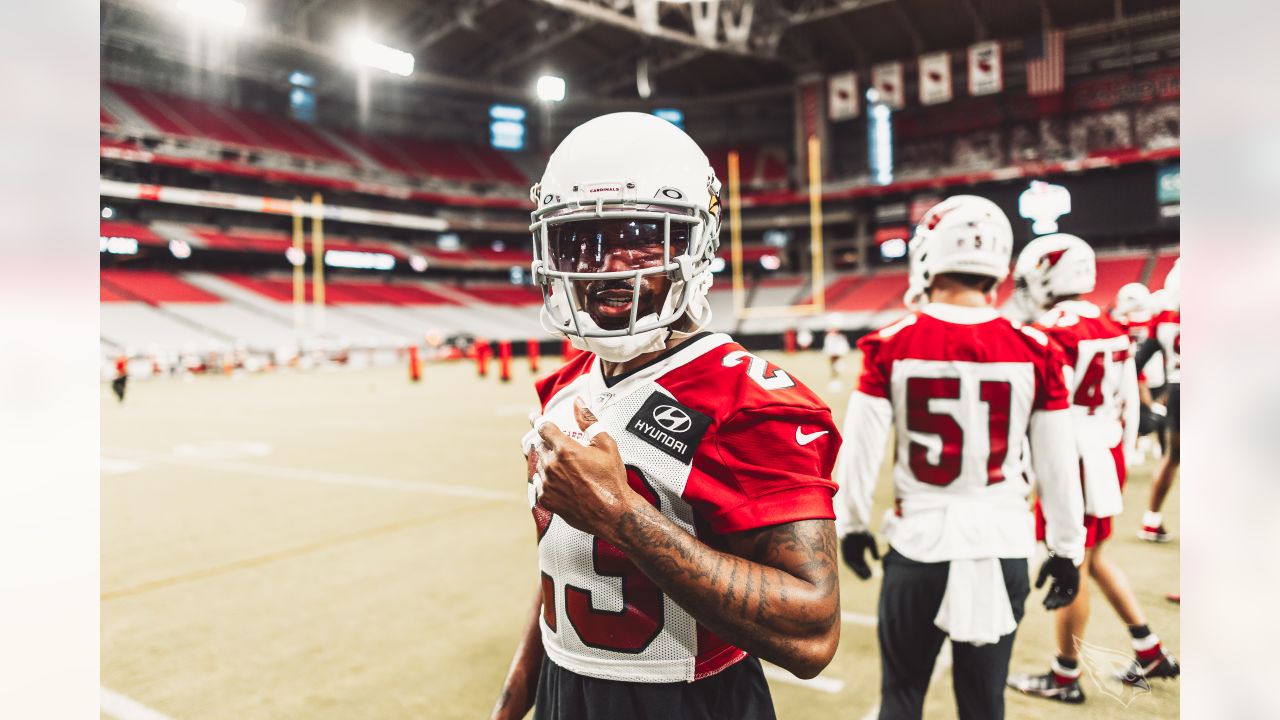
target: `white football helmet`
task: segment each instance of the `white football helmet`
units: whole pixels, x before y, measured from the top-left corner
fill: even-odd
[[[957,195],[946,199],[926,212],[916,229],[913,239],[913,256],[920,266],[918,276],[924,288],[930,287],[935,276],[944,273],[962,273],[992,277],[998,283],[1008,276],[1013,242],[1012,229],[1007,218],[997,205],[984,198],[971,195]]]
[[[920,247],[924,245],[922,236],[917,235],[910,240],[908,260],[909,267],[908,280],[908,288],[904,294],[903,301],[904,305],[913,312],[919,310],[928,303],[928,283],[924,280],[923,266],[918,257]]]
[[[1166,301],[1169,305],[1169,309],[1180,309],[1180,268],[1181,258],[1179,257],[1175,262],[1172,268],[1165,277],[1163,287],[1167,297]]]
[[[695,332],[711,319],[706,295],[712,283],[711,264],[718,246],[720,223],[720,185],[705,154],[687,134],[667,121],[645,113],[625,112],[599,116],[575,128],[552,153],[541,181],[530,189],[537,208],[530,217],[534,252],[532,277],[543,293],[542,324],[548,331],[567,337],[575,347],[595,353],[608,362],[622,362],[663,348],[670,338]],[[655,311],[639,316],[644,278],[663,274],[671,284]],[[597,312],[626,307],[607,328],[598,324],[582,304],[592,286],[614,294],[597,302]],[[681,332],[670,327],[686,316],[693,326]]]
[[[1132,282],[1121,287],[1117,294],[1115,302],[1115,314],[1121,318],[1128,318],[1132,316],[1145,316],[1148,312],[1147,308],[1150,300],[1150,290],[1140,282]]]
[[[1057,233],[1033,239],[1020,253],[1014,270],[1015,293],[1022,293],[1031,306],[1043,310],[1049,309],[1053,298],[1092,292],[1096,285],[1096,263],[1094,250],[1078,236],[1062,233]]]

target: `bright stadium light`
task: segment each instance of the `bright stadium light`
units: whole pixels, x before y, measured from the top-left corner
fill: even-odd
[[[329,266],[346,268],[361,269],[392,270],[395,265],[395,257],[386,253],[334,250],[325,250],[324,263]]]
[[[169,240],[168,248],[173,256],[178,259],[186,259],[191,256],[192,250],[189,244],[185,241],[178,239]]]
[[[109,206],[103,206],[101,209],[101,219],[112,219],[115,215],[115,211],[113,207]]]
[[[429,266],[429,262],[427,258],[418,254],[412,254],[408,259],[410,267],[417,272],[425,272]]]
[[[363,38],[357,38],[351,44],[351,56],[354,61],[361,65],[378,69],[403,77],[408,77],[413,71],[415,64],[414,56],[407,52]]]
[[[137,254],[139,245],[138,240],[130,237],[112,236],[100,236],[100,252],[114,254]]]
[[[536,87],[537,95],[541,100],[548,102],[559,102],[564,100],[566,93],[566,84],[564,79],[558,76],[544,75],[538,78]]]
[[[776,255],[771,254],[761,255],[759,262],[763,268],[770,271],[779,269],[781,266],[781,259]]]
[[[245,4],[236,0],[179,0],[178,8],[194,19],[202,21],[207,21],[227,26],[238,27],[244,24],[246,12]]]

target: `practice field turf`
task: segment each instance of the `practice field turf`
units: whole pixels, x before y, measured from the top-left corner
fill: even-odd
[[[523,462],[517,445],[536,400],[527,366],[518,362],[513,383],[477,379],[469,363],[427,367],[424,382],[413,386],[400,368],[133,382],[123,406],[104,387],[102,398],[102,669],[104,718],[341,718],[486,718],[525,620],[537,579],[534,526],[527,507]],[[878,698],[879,663],[873,626],[878,579],[862,583],[842,567],[845,618],[838,655],[817,680],[802,683],[773,667],[769,676],[780,717],[789,720],[873,717]],[[1126,510],[1105,550],[1127,573],[1155,631],[1175,654],[1179,651],[1178,610],[1163,595],[1179,589],[1178,542],[1156,547],[1135,539],[1154,464],[1135,470],[1125,490]],[[1156,680],[1151,693],[1134,696],[1117,683],[1086,678],[1087,705],[1070,708],[1008,694],[1009,718],[1172,718],[1178,714],[1178,684]],[[1014,649],[1014,671],[1046,668],[1053,646],[1051,617],[1039,604],[1043,591],[1034,591]],[[1087,638],[1100,671],[1113,662],[1107,651],[1130,655],[1127,632],[1095,587]],[[828,388],[825,359],[816,353],[787,356],[764,353],[822,394],[842,420],[854,364],[848,361],[841,390]],[[927,719],[955,718],[950,676],[940,665],[926,703]],[[877,520],[892,497],[887,467],[877,491]],[[1165,510],[1177,534],[1178,493],[1175,487]]]

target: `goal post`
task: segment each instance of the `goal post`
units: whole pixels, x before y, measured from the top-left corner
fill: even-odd
[[[755,306],[747,307],[743,267],[740,179],[740,157],[737,151],[729,152],[727,162],[729,193],[732,288],[735,313],[739,319],[767,317],[798,317],[818,315],[825,312],[825,282],[821,177],[820,140],[814,135],[807,138],[810,211],[810,240],[811,298],[808,303],[795,305]]]

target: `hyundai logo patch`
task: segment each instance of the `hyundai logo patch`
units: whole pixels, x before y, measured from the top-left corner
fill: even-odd
[[[682,405],[662,392],[653,392],[627,424],[628,431],[672,457],[684,463],[690,463],[695,451],[711,422],[710,417]]]

